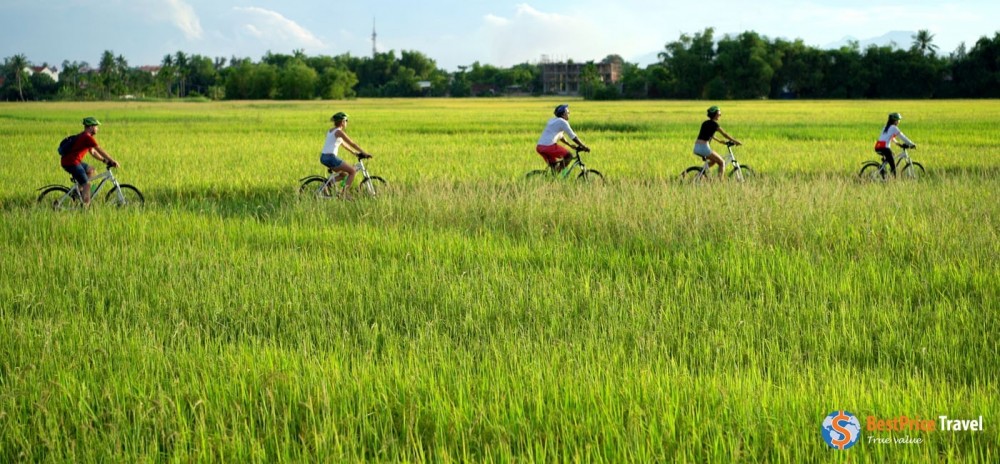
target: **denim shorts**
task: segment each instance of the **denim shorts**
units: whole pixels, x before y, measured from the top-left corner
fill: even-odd
[[[76,165],[70,166],[61,166],[65,171],[71,174],[73,179],[79,184],[85,184],[89,181],[87,173],[90,169],[89,165],[85,163],[81,163]]]
[[[703,158],[706,158],[712,154],[712,148],[707,144],[695,143],[693,150],[694,154]]]
[[[333,154],[325,153],[321,155],[320,162],[325,166],[331,169],[335,169],[341,166],[344,162],[342,159]]]

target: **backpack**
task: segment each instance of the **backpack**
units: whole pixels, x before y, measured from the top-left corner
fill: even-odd
[[[77,138],[78,134],[74,134],[66,137],[60,142],[57,151],[61,157],[69,154]]]

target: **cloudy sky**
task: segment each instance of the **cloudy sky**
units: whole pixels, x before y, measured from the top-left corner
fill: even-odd
[[[530,0],[526,2],[497,0],[360,0],[349,2],[306,0],[0,0],[0,59],[23,52],[33,64],[61,64],[64,60],[83,61],[96,65],[104,49],[125,57],[131,65],[159,64],[164,55],[180,51],[212,57],[249,57],[258,61],[266,52],[287,53],[300,48],[308,55],[370,55],[372,23],[376,21],[378,50],[418,50],[436,61],[438,66],[449,71],[476,61],[502,66],[538,61],[544,54],[553,59],[592,60],[614,53],[644,65],[655,60],[655,54],[684,33],[692,34],[714,26],[717,35],[753,30],[772,38],[803,39],[807,44],[820,47],[842,40],[846,35],[862,41],[894,31],[930,30],[941,52],[949,53],[964,41],[969,48],[982,36],[993,36],[1000,28],[1000,3],[995,0],[877,1],[835,0],[717,0],[710,2],[662,0]]]

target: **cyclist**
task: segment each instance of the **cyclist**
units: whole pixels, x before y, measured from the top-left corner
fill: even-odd
[[[350,187],[357,171],[352,164],[346,162],[337,155],[341,145],[345,145],[348,151],[362,158],[371,158],[371,155],[363,151],[345,132],[348,121],[348,115],[343,112],[337,112],[329,119],[334,123],[334,127],[327,132],[324,145],[321,152],[320,162],[330,170],[343,173],[336,178],[337,182],[347,176],[344,186],[339,195],[347,200],[347,192]]]
[[[721,127],[718,122],[722,115],[721,110],[718,106],[712,105],[707,111],[708,120],[704,121],[701,126],[698,137],[695,142],[693,150],[694,154],[709,162],[710,165],[717,165],[720,179],[723,177],[724,166],[725,162],[721,156],[710,147],[710,141],[714,140],[724,144],[725,141],[715,136],[717,132],[738,146],[742,143],[727,134]]]
[[[559,141],[572,148],[587,152],[591,151],[573,131],[569,123],[570,112],[567,104],[561,104],[556,107],[554,111],[555,116],[548,121],[541,135],[536,147],[536,152],[541,155],[552,170],[558,171],[566,167],[572,159],[567,149],[559,146]],[[569,143],[566,138],[571,139],[576,145]]]
[[[101,124],[95,117],[85,117],[82,121],[84,129],[76,138],[70,149],[61,158],[61,166],[66,172],[70,173],[78,185],[84,206],[89,206],[91,198],[91,192],[89,178],[94,176],[95,169],[82,161],[85,155],[89,153],[99,161],[104,162],[109,168],[120,166],[98,143],[95,137]]]
[[[891,144],[897,136],[907,145],[914,147],[917,146],[903,134],[898,127],[899,123],[902,118],[900,113],[893,112],[888,115],[888,120],[873,149],[882,157],[884,162],[888,163],[892,174],[895,178],[896,170],[894,155],[891,149]],[[904,145],[896,142],[900,146]]]

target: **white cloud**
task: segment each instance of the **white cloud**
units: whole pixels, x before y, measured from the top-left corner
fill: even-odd
[[[545,55],[555,59],[573,59],[579,61],[603,58],[613,46],[601,40],[594,32],[600,29],[596,23],[583,16],[543,12],[527,4],[517,4],[513,17],[507,18],[491,14],[484,16],[483,30],[489,44],[491,56],[485,61],[495,65],[507,66],[528,61],[535,61]]]
[[[203,31],[199,19],[192,6],[186,3],[182,0],[166,0],[168,20],[175,26],[182,31],[188,40],[201,39]]]
[[[318,38],[311,32],[294,21],[289,19],[277,12],[257,7],[236,7],[232,9],[245,18],[246,24],[241,28],[253,37],[273,43],[281,48],[295,48],[299,47],[316,49],[320,49],[324,47],[323,41]]]

